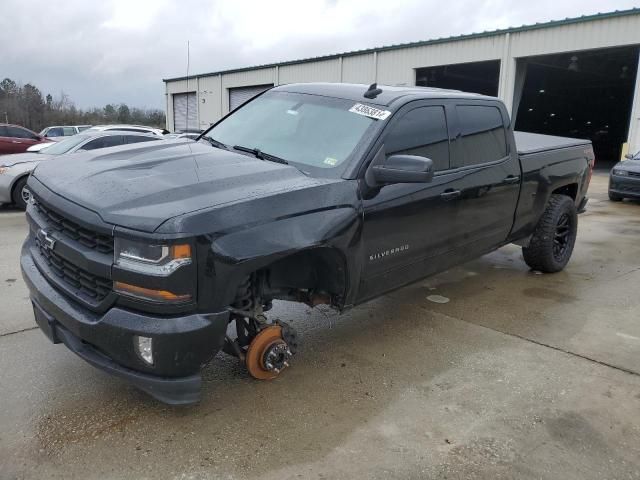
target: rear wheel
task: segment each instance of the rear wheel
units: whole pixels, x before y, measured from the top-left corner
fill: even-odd
[[[13,189],[12,198],[15,205],[20,208],[24,210],[29,202],[31,194],[27,186],[26,186],[28,178],[26,175],[17,181]]]
[[[528,246],[523,248],[523,256],[527,265],[533,269],[548,273],[554,273],[564,269],[572,254],[577,234],[577,213],[573,199],[564,195],[557,195],[553,194],[533,234]]]
[[[619,196],[610,192],[608,193],[609,199],[609,200],[615,202],[619,202],[623,200],[623,197]]]

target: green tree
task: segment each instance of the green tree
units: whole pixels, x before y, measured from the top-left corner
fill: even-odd
[[[125,124],[130,122],[130,114],[129,107],[125,104],[121,104],[118,108],[118,121]]]

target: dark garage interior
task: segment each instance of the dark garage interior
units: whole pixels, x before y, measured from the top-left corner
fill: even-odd
[[[620,159],[622,144],[626,142],[631,112],[638,59],[638,47],[626,47],[552,55],[522,59],[518,63],[519,75],[525,74],[521,97],[518,104],[518,83],[516,79],[516,93],[514,103],[515,128],[519,130],[554,135],[592,139],[596,155],[596,167],[608,167]]]
[[[440,66],[421,68],[416,70],[416,85],[418,86],[453,89],[493,96],[497,96],[500,70],[500,60],[486,61]]]

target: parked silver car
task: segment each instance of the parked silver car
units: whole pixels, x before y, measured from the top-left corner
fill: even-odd
[[[123,131],[85,131],[50,145],[46,149],[36,152],[0,156],[0,204],[7,203],[12,203],[24,209],[30,197],[26,184],[29,173],[42,161],[51,160],[60,156],[78,152],[150,141],[162,140],[162,137],[152,134]]]

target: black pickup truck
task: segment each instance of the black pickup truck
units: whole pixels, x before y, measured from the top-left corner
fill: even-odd
[[[180,405],[198,401],[201,385],[200,369],[221,350],[242,360],[254,378],[272,379],[288,366],[298,344],[292,326],[266,317],[274,299],[302,302],[312,306],[327,304],[340,311],[492,251],[508,243],[522,244],[524,260],[532,269],[554,273],[564,268],[571,256],[577,232],[577,213],[584,209],[594,158],[590,141],[512,133],[508,111],[497,98],[437,89],[336,84],[297,84],[274,88],[239,107],[205,132],[198,141],[169,141],[83,153],[64,161],[42,163],[27,181],[32,195],[26,214],[31,229],[21,254],[22,272],[30,290],[36,322],[51,341],[64,344],[90,364],[127,380],[163,402]]]

